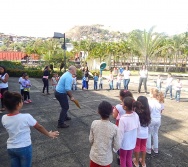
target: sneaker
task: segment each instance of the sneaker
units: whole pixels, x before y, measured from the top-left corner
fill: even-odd
[[[173,98],[170,98],[170,100],[173,100]]]
[[[26,104],[30,103],[29,102],[25,100],[24,103]]]
[[[56,100],[56,98],[53,98],[53,100]]]
[[[158,148],[154,148],[153,144],[152,146],[152,150],[153,150],[155,154],[158,154]]]
[[[33,102],[29,99],[28,102],[31,103]]]
[[[175,101],[178,102],[180,101]]]
[[[151,149],[147,148],[146,147],[146,152],[147,154],[151,154]]]
[[[45,93],[42,93],[43,96],[45,96]]]
[[[50,93],[47,93],[47,95],[50,95]]]
[[[70,119],[72,118],[67,116],[66,121],[72,120]]]

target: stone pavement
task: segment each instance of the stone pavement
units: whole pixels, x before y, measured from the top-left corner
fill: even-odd
[[[33,147],[33,167],[89,167],[89,157],[90,145],[88,139],[90,127],[93,120],[100,118],[96,111],[98,105],[102,100],[106,100],[110,102],[114,105],[119,103],[119,91],[115,90],[109,91],[105,90],[97,91],[90,90],[86,91],[79,90],[73,92],[76,99],[78,99],[81,105],[81,109],[79,109],[70,101],[70,107],[69,114],[72,118],[72,120],[66,123],[70,124],[70,127],[66,129],[58,129],[60,134],[58,139],[50,139],[40,133],[33,128],[31,128],[31,132]],[[162,125],[159,134],[159,154],[155,155],[147,156],[147,167],[188,167],[188,106],[187,108],[188,100],[188,96],[187,92],[182,92],[182,98],[180,103],[177,103],[173,100],[166,99],[165,104],[165,109],[162,118]],[[41,96],[42,84],[41,79],[35,79],[31,78],[31,82],[33,86],[31,92],[31,98],[33,103],[24,105],[24,106],[21,112],[26,113],[30,113],[40,123],[49,130],[57,130],[57,120],[59,115],[60,107],[57,101],[53,99],[53,94],[46,96]],[[7,133],[0,123],[0,167],[8,167],[10,163],[7,155],[6,148]],[[17,82],[18,78],[9,78],[9,86],[10,90],[19,91],[19,86]],[[130,89],[133,93],[135,98],[137,98],[139,94],[136,93],[137,85],[131,82],[130,85]],[[114,157],[114,161],[111,167],[117,167],[115,156]],[[105,82],[104,87],[108,88],[107,82]],[[93,81],[89,84],[93,86]],[[78,88],[82,87],[79,83]],[[140,95],[145,95],[141,93]]]

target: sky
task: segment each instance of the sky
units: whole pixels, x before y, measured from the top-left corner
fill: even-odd
[[[104,25],[112,30],[116,30],[124,32],[129,32],[135,29],[143,30],[144,29],[149,30],[152,26],[156,26],[155,31],[160,32],[164,32],[169,35],[177,34],[188,31],[188,12],[187,8],[188,4],[188,0],[0,0],[0,32],[7,34],[24,35],[38,37],[52,37],[54,32],[58,32],[65,33],[71,28],[76,25],[85,25],[100,24]]]

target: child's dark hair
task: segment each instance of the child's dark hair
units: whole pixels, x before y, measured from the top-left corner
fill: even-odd
[[[106,101],[102,101],[99,105],[98,107],[98,111],[100,115],[102,118],[103,119],[108,119],[112,113],[113,112],[113,108],[111,104],[110,103]]]
[[[120,90],[120,96],[124,99],[126,97],[132,97],[133,99],[133,95],[130,91],[124,90]]]
[[[3,102],[6,108],[10,113],[14,111],[15,109],[16,111],[16,109],[19,104],[20,103],[22,102],[22,98],[21,94],[20,94],[16,92],[12,92],[6,91],[3,95]]]
[[[151,120],[149,105],[148,100],[145,96],[140,96],[136,99],[138,100],[136,101],[141,103],[140,110],[135,110],[135,112],[139,115],[140,123],[142,127],[146,127],[150,124]]]
[[[24,71],[21,76],[24,77],[26,76],[24,75],[27,75],[26,71],[25,73]]]

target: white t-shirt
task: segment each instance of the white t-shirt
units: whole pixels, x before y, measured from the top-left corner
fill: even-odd
[[[5,83],[1,81],[0,84],[0,89],[3,88],[8,88],[8,82]],[[4,80],[6,75],[8,74],[6,72],[3,76],[1,74],[0,77],[1,78]]]
[[[2,123],[5,128],[7,131],[9,135],[9,137],[7,141],[7,149],[14,148],[19,148],[26,147],[30,145],[31,145],[30,127],[31,126],[35,126],[37,122],[30,114],[24,114],[18,113],[20,114],[14,115],[9,116],[9,114],[2,117]]]
[[[159,102],[157,99],[151,99],[153,100],[149,100],[149,106],[151,114],[151,118],[161,118],[161,111],[164,110],[164,104],[160,103]]]
[[[18,83],[19,81],[20,87],[20,89],[24,89],[22,85],[22,84],[25,79],[21,77],[20,76]],[[21,84],[20,85],[20,83],[21,83]]]
[[[140,72],[140,77],[143,78],[147,78],[148,72],[147,70],[140,70],[139,74]]]
[[[122,80],[121,76],[117,76],[117,83],[121,83],[121,79]]]
[[[125,70],[123,71],[124,79],[130,79],[130,71],[129,70]]]
[[[147,139],[148,137],[148,127],[144,127],[140,126],[138,133],[137,138],[142,139]]]
[[[125,114],[122,116],[121,117],[119,123],[119,131],[120,135],[121,149],[126,150],[131,150],[135,148],[137,136],[138,132],[140,128],[140,123],[139,118],[136,112],[131,113],[133,114]]]
[[[121,116],[125,114],[126,112],[123,108],[123,106],[121,104],[117,104],[115,107],[118,112],[118,117],[117,115],[116,120],[120,120]]]
[[[181,90],[182,86],[182,83],[180,81],[178,84],[178,81],[175,85],[175,90]]]
[[[77,84],[76,77],[74,77],[72,81],[72,84],[76,85]]]
[[[166,87],[171,86],[172,86],[172,84],[173,78],[171,77],[169,78],[167,78],[166,83]]]

